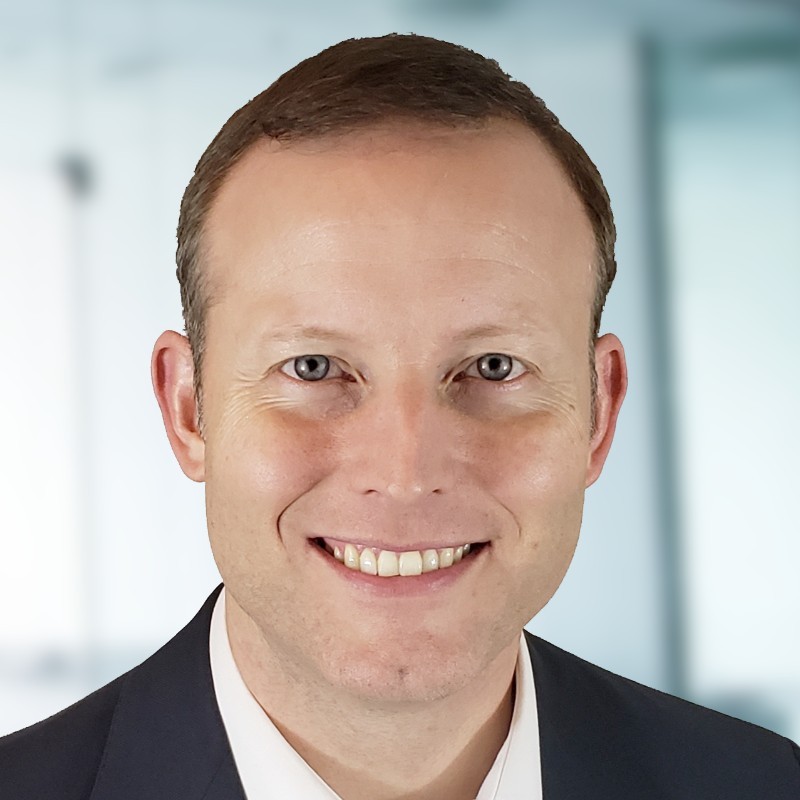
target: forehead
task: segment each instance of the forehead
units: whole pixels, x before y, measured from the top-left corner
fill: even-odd
[[[360,292],[418,302],[437,292],[447,304],[460,285],[500,294],[511,291],[588,308],[593,290],[594,235],[580,200],[558,163],[537,136],[519,123],[494,122],[480,130],[456,130],[407,125],[370,129],[332,140],[314,140],[281,145],[266,140],[254,146],[230,172],[207,217],[205,232],[206,266],[216,300],[244,303],[308,290],[315,285],[343,291],[357,287]]]

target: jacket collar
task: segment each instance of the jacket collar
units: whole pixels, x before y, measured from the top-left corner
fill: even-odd
[[[570,800],[589,797],[593,800],[632,800],[644,797],[663,797],[663,784],[652,784],[648,767],[659,754],[648,751],[644,729],[634,721],[634,700],[641,695],[642,688],[624,689],[623,679],[525,631],[525,636],[531,656],[537,700],[543,792],[543,800]]]
[[[211,594],[193,619],[170,641],[138,667],[127,673],[113,717],[104,755],[90,800],[216,800],[246,800],[214,694],[208,644],[211,617],[214,604],[222,588],[221,583]]]

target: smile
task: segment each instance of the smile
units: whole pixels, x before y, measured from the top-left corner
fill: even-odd
[[[395,551],[375,548],[350,543],[334,542],[320,537],[313,540],[315,544],[349,569],[365,574],[386,578],[406,576],[418,576],[424,573],[435,572],[449,569],[471,553],[476,554],[485,546],[486,542],[469,543],[455,547],[406,551]]]

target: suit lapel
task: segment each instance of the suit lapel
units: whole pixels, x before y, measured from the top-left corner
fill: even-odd
[[[615,676],[525,631],[525,636],[531,655],[538,710],[543,800],[638,800],[663,796],[648,769],[653,754],[642,753],[642,744],[633,731],[624,701],[614,683]]]
[[[595,769],[594,761],[596,752],[586,728],[587,716],[591,717],[591,707],[581,707],[581,698],[575,695],[573,683],[565,673],[564,665],[540,638],[524,631],[531,657],[536,694],[542,777],[543,800],[575,800],[579,798],[598,797],[590,779]],[[587,756],[592,763],[586,763]]]
[[[221,583],[209,597],[194,619],[169,642],[137,668],[128,673],[114,715],[102,762],[90,800],[246,800],[216,701],[210,666],[208,640],[213,606],[222,588]]]

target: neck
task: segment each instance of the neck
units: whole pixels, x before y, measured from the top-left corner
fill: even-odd
[[[297,664],[287,665],[267,644],[250,618],[232,601],[226,607],[228,634],[234,659],[248,689],[290,745],[343,800],[366,797],[376,800],[456,800],[476,796],[507,736],[513,713],[515,694],[514,674],[519,644],[518,639],[505,648],[472,682],[456,693],[430,702],[386,705],[342,695],[332,686],[303,671]]]

